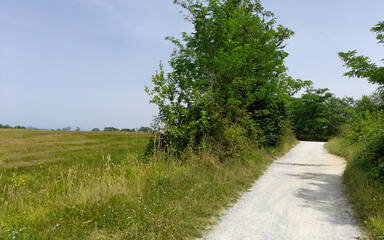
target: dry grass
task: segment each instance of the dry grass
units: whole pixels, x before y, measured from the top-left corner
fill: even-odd
[[[98,132],[70,132],[13,130],[0,130],[0,158],[2,162],[0,166],[0,239],[188,239],[200,237],[205,228],[213,223],[222,210],[237,199],[242,191],[248,188],[263,172],[272,160],[272,155],[287,151],[294,143],[293,139],[286,140],[291,144],[279,150],[267,149],[255,151],[246,162],[235,161],[224,163],[214,162],[208,154],[194,155],[187,161],[167,161],[159,154],[149,161],[142,160],[142,155],[151,136],[145,134]]]

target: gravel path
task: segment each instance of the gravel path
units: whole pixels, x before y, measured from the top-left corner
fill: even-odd
[[[323,148],[324,143],[312,142],[301,142],[284,157],[275,161],[265,173],[257,182],[232,208],[228,210],[220,223],[212,229],[205,239],[216,240],[240,240],[250,239],[273,240],[277,239],[288,240],[313,240],[318,239],[331,240],[355,239],[361,235],[353,218],[352,212],[343,195],[342,174],[346,165],[343,159],[330,154]]]

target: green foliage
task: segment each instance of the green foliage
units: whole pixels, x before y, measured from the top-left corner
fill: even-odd
[[[72,129],[72,127],[70,126],[66,126],[68,127],[65,127],[61,130],[66,131],[71,131]]]
[[[153,132],[152,128],[148,127],[145,127],[143,126],[139,128],[138,131],[139,132],[149,133]]]
[[[276,25],[276,20],[271,12],[264,10],[259,1],[253,0],[241,0],[181,1],[175,0],[174,3],[184,8],[187,12],[186,19],[194,25],[194,32],[190,34],[183,33],[181,41],[172,37],[167,37],[176,47],[169,62],[173,72],[165,73],[160,63],[160,69],[153,77],[154,89],[146,88],[147,93],[152,97],[151,102],[159,106],[159,113],[155,124],[161,133],[164,147],[177,152],[184,150],[189,146],[193,148],[209,142],[216,142],[224,152],[241,151],[241,145],[233,146],[239,142],[245,142],[249,145],[253,144],[274,145],[283,134],[286,127],[287,113],[286,107],[293,93],[308,83],[293,79],[286,74],[287,69],[284,65],[284,60],[288,55],[284,50],[284,41],[293,35],[292,31],[280,25]]]
[[[384,122],[384,112],[373,112],[366,111],[355,115],[354,119],[346,127],[342,134],[343,137],[347,139],[352,143],[362,143],[365,147],[352,159],[356,166],[367,174],[367,176],[373,180],[382,182],[384,185],[384,128],[383,130]]]
[[[120,129],[121,132],[136,132],[136,131],[133,127],[132,129],[126,128]]]
[[[372,174],[368,173],[362,169],[361,160],[362,155],[367,154],[372,150],[377,153],[378,150],[367,148],[368,144],[361,141],[352,141],[345,137],[337,137],[330,140],[325,146],[331,153],[345,157],[347,160],[347,166],[344,175],[344,182],[347,187],[349,200],[353,203],[355,214],[360,223],[365,229],[369,235],[370,239],[383,239],[384,233],[384,183],[372,178]],[[382,152],[383,145],[379,147]]]
[[[105,127],[103,131],[109,131],[110,132],[119,131],[119,129],[114,127]]]
[[[350,199],[354,206],[356,214],[361,223],[363,223],[373,239],[383,239],[384,235],[384,145],[384,95],[383,91],[384,79],[384,67],[380,67],[375,64],[370,62],[368,57],[362,56],[356,56],[357,51],[352,51],[345,53],[339,53],[340,58],[344,61],[344,65],[351,70],[344,75],[351,77],[365,78],[371,83],[375,83],[380,85],[376,92],[368,96],[364,96],[356,102],[353,110],[352,119],[345,127],[340,136],[331,140],[325,147],[332,153],[347,157],[347,166],[344,176],[344,180],[348,188]],[[379,43],[384,43],[384,22],[380,22],[370,30],[376,32]]]
[[[0,124],[0,129],[13,129],[11,128],[16,129],[26,129],[26,127],[18,125],[14,127],[11,126],[7,124],[3,125],[4,124]]]
[[[94,128],[90,131],[100,131],[99,128]]]
[[[343,75],[350,77],[366,78],[370,83],[376,83],[384,86],[384,67],[377,66],[377,64],[370,62],[369,57],[361,56],[357,56],[357,51],[353,50],[355,51],[350,51],[346,53],[340,52],[339,56],[343,61],[345,67],[352,69]],[[377,36],[378,42],[384,44],[384,21],[380,22],[371,29],[371,31],[376,32]]]
[[[310,88],[299,98],[295,99],[291,107],[292,121],[293,128],[296,135],[300,140],[314,140],[323,141],[327,140],[338,133],[341,126],[351,119],[353,108],[352,110],[353,99],[349,98],[340,99],[335,97],[334,94],[330,93],[328,89],[316,89]]]
[[[343,133],[343,136],[354,143],[361,143],[366,145],[366,148],[359,153],[353,160],[358,168],[365,172],[369,178],[380,181],[384,184],[384,110],[384,93],[383,89],[384,81],[384,67],[379,67],[375,64],[370,62],[368,57],[360,56],[356,56],[356,51],[352,51],[347,53],[339,53],[346,66],[352,69],[344,75],[365,78],[370,82],[380,84],[378,90],[369,96],[364,96],[356,102],[355,112],[352,120]],[[380,22],[370,30],[376,32],[378,42],[384,44],[384,22]]]

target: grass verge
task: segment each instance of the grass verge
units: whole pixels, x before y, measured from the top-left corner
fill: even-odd
[[[347,190],[350,202],[352,203],[355,211],[355,215],[363,229],[365,229],[368,234],[370,239],[384,239],[384,187],[376,181],[371,180],[363,170],[358,167],[357,160],[366,147],[366,144],[358,142],[354,143],[347,139],[341,137],[337,137],[332,139],[325,145],[326,149],[332,153],[347,158],[347,166],[344,175],[344,182],[347,186]]]
[[[205,229],[216,221],[222,210],[237,200],[242,191],[246,190],[264,171],[275,157],[283,155],[297,142],[291,135],[276,149],[260,149],[251,154],[247,160],[242,162],[237,161],[219,163],[196,156],[192,161],[164,161],[161,156],[155,156],[150,162],[141,159],[151,135],[131,133],[42,131],[20,130],[0,130],[0,239],[190,239],[202,236]]]

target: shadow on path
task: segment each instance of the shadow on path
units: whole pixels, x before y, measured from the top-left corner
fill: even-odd
[[[334,174],[329,174],[313,173],[307,172],[309,173],[303,173],[299,175],[289,174],[288,175],[298,178],[306,182],[305,187],[299,188],[297,193],[294,196],[305,201],[301,206],[306,208],[310,208],[320,212],[325,216],[327,221],[334,224],[343,225],[355,225],[352,214],[343,195],[342,184],[341,185],[342,180],[340,175]]]

